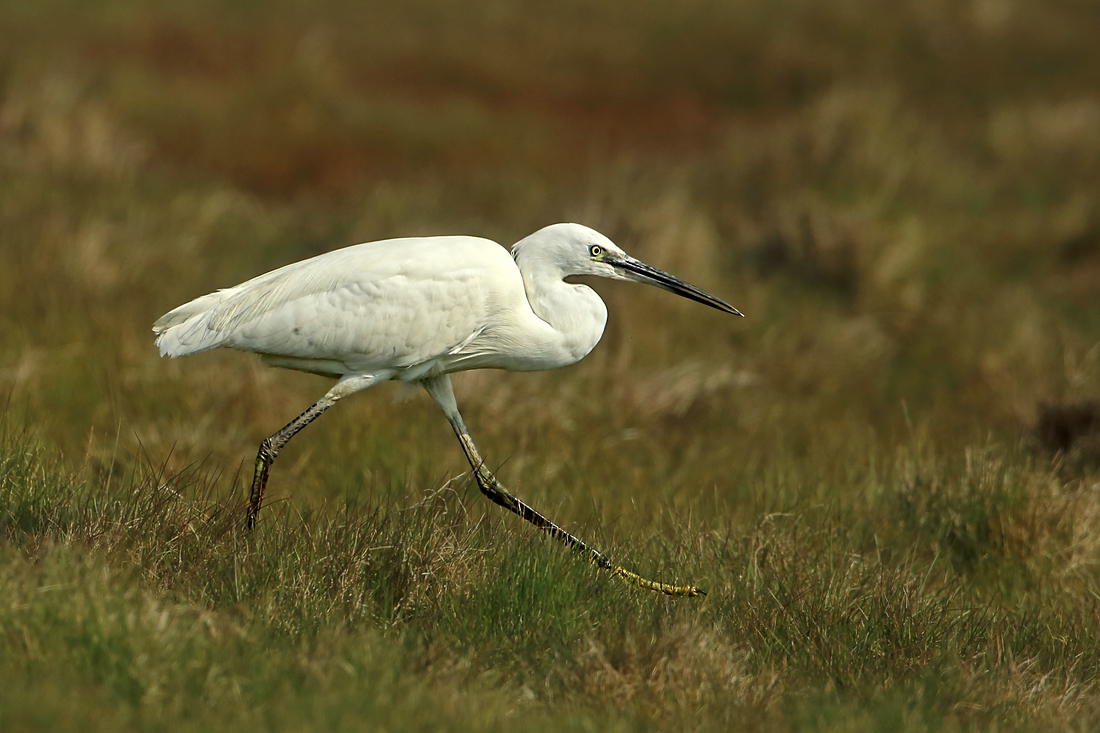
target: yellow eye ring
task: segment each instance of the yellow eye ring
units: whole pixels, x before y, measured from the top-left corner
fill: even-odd
[[[603,252],[603,248],[598,245],[591,245],[589,250],[590,254],[593,258],[600,256]]]

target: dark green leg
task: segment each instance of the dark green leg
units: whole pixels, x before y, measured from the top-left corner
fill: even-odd
[[[262,502],[271,466],[280,451],[290,439],[343,397],[366,388],[389,377],[389,373],[361,375],[343,378],[321,399],[277,432],[263,441],[258,451],[251,488],[247,516],[247,527],[250,531],[255,525]]]
[[[247,527],[250,531],[255,525],[262,502],[271,466],[280,451],[292,437],[318,417],[335,402],[326,396],[305,411],[277,432],[263,441],[258,451],[250,494],[247,518]]]
[[[444,412],[461,443],[464,452],[473,470],[480,490],[494,503],[516,514],[571,548],[587,556],[591,562],[640,587],[674,596],[691,596],[706,595],[704,591],[693,585],[671,585],[644,578],[613,563],[602,553],[560,527],[509,492],[486,467],[458,411],[448,375],[423,381],[425,388]]]

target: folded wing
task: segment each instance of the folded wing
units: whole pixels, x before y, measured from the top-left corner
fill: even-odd
[[[345,248],[275,270],[239,285],[195,299],[159,318],[153,328],[161,355],[180,356],[225,347],[264,354],[274,364],[331,374],[406,369],[476,346],[477,337],[491,324],[494,314],[507,307],[522,290],[522,281],[507,251],[492,241],[471,237],[432,237],[381,241]]]

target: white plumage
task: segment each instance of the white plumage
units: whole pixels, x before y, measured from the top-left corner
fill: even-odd
[[[602,334],[607,314],[602,302],[589,287],[562,282],[563,272],[547,280],[537,268],[544,264],[541,252],[525,251],[524,243],[517,244],[515,260],[498,243],[475,237],[452,236],[384,240],[344,248],[274,270],[239,285],[198,298],[166,314],[153,325],[161,355],[183,356],[224,346],[259,353],[271,364],[334,376],[391,370],[394,377],[410,381],[427,374],[485,367],[525,370],[549,369],[574,363],[592,350]],[[615,247],[599,233],[574,225],[561,225],[553,231],[572,231],[608,248]],[[528,300],[523,268],[529,282],[552,292],[540,292],[533,303]],[[577,313],[558,313],[552,308],[564,299],[573,303]]]
[[[490,498],[576,548],[588,551],[596,562],[645,586],[668,592],[688,590],[645,581],[618,567],[508,493],[485,467],[458,412],[447,374],[484,367],[524,371],[557,368],[575,363],[591,351],[602,336],[608,314],[604,303],[589,286],[564,281],[569,275],[591,275],[652,284],[732,314],[741,314],[723,301],[630,257],[600,233],[578,224],[556,224],[540,230],[514,245],[512,255],[491,240],[466,236],[391,239],[352,246],[295,263],[186,303],[157,320],[153,328],[161,355],[182,356],[224,347],[258,353],[267,364],[336,377],[339,381],[323,399],[263,443],[258,457],[249,509],[249,527],[256,520],[271,462],[290,438],[339,399],[387,379],[422,383],[452,423],[481,488]]]

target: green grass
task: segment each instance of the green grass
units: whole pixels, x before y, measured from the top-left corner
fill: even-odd
[[[1094,720],[1100,655],[1095,575],[1087,567],[1097,548],[1093,492],[1065,484],[1014,451],[993,447],[972,454],[964,464],[908,451],[895,465],[867,466],[847,498],[794,511],[762,513],[753,528],[720,519],[664,532],[658,541],[617,548],[615,553],[707,582],[711,594],[700,602],[666,599],[619,583],[503,517],[472,517],[448,487],[413,505],[357,505],[302,514],[285,505],[273,509],[256,534],[244,536],[240,504],[201,468],[169,477],[155,466],[137,470],[114,488],[72,476],[17,436],[6,439],[0,463],[3,597],[0,613],[5,677],[20,680],[0,709],[8,728],[101,726],[105,728],[335,726],[416,729],[445,725],[471,729],[637,727],[840,729],[869,726],[921,730],[1009,723],[1027,727]],[[88,700],[74,706],[71,689]]]
[[[459,10],[448,3],[78,3],[10,3],[0,11],[0,393],[6,394],[0,456],[0,730],[355,729],[382,730],[1084,730],[1100,725],[1100,499],[1100,317],[1100,56],[1096,13],[1080,2],[822,3],[478,3]],[[464,232],[510,242],[561,219],[591,224],[634,254],[724,297],[748,315],[734,320],[653,289],[596,283],[612,314],[602,344],[578,366],[546,374],[468,373],[455,379],[459,405],[483,454],[515,493],[637,573],[708,588],[706,599],[669,600],[618,582],[489,504],[469,482],[459,445],[431,402],[382,386],[346,401],[296,438],[278,459],[259,529],[242,532],[246,472],[262,439],[314,401],[329,384],[317,377],[262,369],[252,357],[226,352],[162,361],[151,344],[150,323],[185,300],[330,248],[388,236]]]

